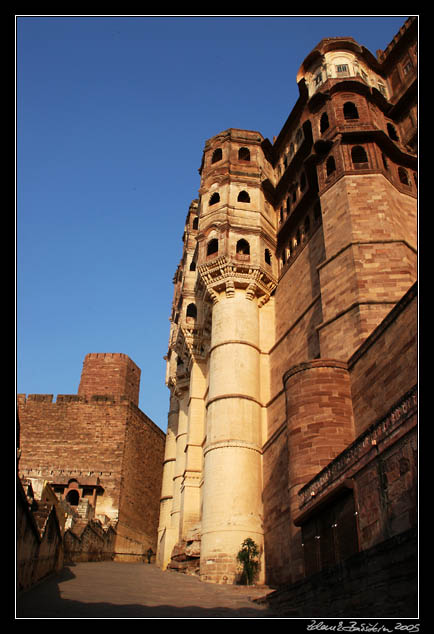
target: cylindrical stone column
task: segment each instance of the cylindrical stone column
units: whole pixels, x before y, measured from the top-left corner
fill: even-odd
[[[244,290],[236,290],[231,297],[221,296],[213,308],[209,374],[210,378],[206,422],[206,441],[204,449],[204,488],[202,517],[201,576],[202,580],[220,583],[234,583],[237,575],[237,555],[244,540],[250,536],[262,549],[263,543],[262,514],[261,430],[261,405],[259,399],[260,361],[258,315],[258,306],[255,299],[248,299]]]
[[[293,521],[299,512],[298,491],[354,440],[354,425],[349,374],[346,363],[338,360],[328,359],[316,359],[295,366],[285,373],[283,378],[286,400],[288,456],[289,471],[288,475],[290,512]],[[291,522],[291,560],[292,582],[304,576],[304,566],[301,537],[301,530]]]
[[[174,467],[173,484],[173,503],[171,513],[171,526],[176,532],[176,542],[180,539],[181,494],[181,489],[183,481],[185,468],[185,452],[188,428],[188,390],[185,388],[179,398],[179,403],[178,426],[176,440],[176,458]]]
[[[175,537],[171,528],[171,514],[173,503],[174,471],[176,456],[176,440],[178,428],[178,423],[179,403],[176,395],[172,393],[170,399],[170,404],[166,437],[160,504],[160,512],[158,532],[158,540],[156,561],[160,567],[164,569],[170,559],[170,554],[174,545]]]

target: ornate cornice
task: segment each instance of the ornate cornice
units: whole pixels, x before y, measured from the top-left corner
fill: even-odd
[[[198,272],[201,280],[214,303],[219,300],[220,293],[225,292],[227,297],[233,297],[235,293],[235,289],[244,289],[246,294],[246,298],[250,300],[257,296],[259,307],[267,302],[277,285],[277,282],[272,275],[260,266],[252,263],[229,259],[227,256],[220,256],[198,267]]]

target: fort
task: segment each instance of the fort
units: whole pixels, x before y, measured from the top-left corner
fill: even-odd
[[[203,581],[236,584],[239,573],[235,559],[245,538],[252,538],[261,551],[259,582],[279,586],[298,582],[415,529],[417,513],[416,455],[417,311],[417,19],[409,18],[386,50],[374,55],[350,37],[325,38],[306,56],[296,78],[300,95],[273,144],[257,131],[230,128],[205,141],[200,169],[200,190],[187,211],[181,259],[175,275],[166,376],[170,399],[156,559],[161,567],[199,574]]]
[[[118,560],[132,561],[142,559],[149,547],[156,551],[156,532],[158,520],[158,500],[161,483],[165,433],[138,408],[141,369],[126,355],[119,353],[89,353],[85,358],[77,395],[58,395],[55,402],[52,394],[18,395],[19,439],[19,477],[37,489],[38,482],[49,483],[54,493],[76,511],[83,522],[98,521],[101,527],[111,527],[116,534],[108,556]]]
[[[296,77],[300,94],[278,136],[271,142],[258,131],[230,128],[205,141],[200,168],[200,189],[187,211],[179,266],[175,272],[166,378],[170,400],[166,435],[138,407],[140,370],[125,354],[102,353],[86,355],[78,395],[18,395],[20,479],[43,478],[68,504],[85,506],[90,516],[116,528],[113,552],[117,558],[140,557],[151,547],[161,568],[197,575],[205,582],[234,584],[240,580],[237,555],[245,538],[253,539],[260,551],[257,583],[285,589],[300,614],[322,596],[334,616],[357,611],[355,600],[373,606],[379,594],[414,614],[417,590],[417,374],[418,370],[417,229],[417,18],[409,18],[386,49],[373,54],[350,37],[325,37],[305,58]],[[327,576],[331,568],[340,570],[336,577]]]

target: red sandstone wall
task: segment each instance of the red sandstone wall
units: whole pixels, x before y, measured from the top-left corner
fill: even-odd
[[[320,290],[317,268],[324,258],[324,245],[321,225],[282,275],[275,293],[275,343],[270,351],[270,392],[273,400],[270,404],[268,415],[268,437],[272,436],[286,418],[285,405],[283,394],[283,374],[293,365],[307,359],[312,359],[319,355],[319,344],[316,328],[322,321]]]
[[[321,356],[346,360],[360,345],[416,280],[416,199],[398,191],[381,174],[345,175],[321,196],[326,257],[319,270],[320,275],[323,316],[324,321],[319,328]]]
[[[289,367],[307,359],[312,359],[319,354],[319,346],[316,328],[322,321],[321,301],[317,267],[324,258],[324,249],[322,227],[319,226],[309,241],[290,264],[282,276],[275,294],[276,318],[276,342],[270,352],[270,391],[272,398],[268,407],[268,440],[264,447],[263,454],[264,522],[267,575],[271,583],[286,583],[290,574],[289,523],[288,467],[285,393],[283,383],[283,376]]]
[[[123,403],[115,402],[104,397],[86,402],[80,397],[58,395],[56,403],[49,400],[41,400],[45,395],[29,395],[26,400],[23,394],[19,402],[20,442],[21,453],[20,464],[20,472],[26,474],[28,469],[41,470],[45,473],[62,471],[98,475],[104,490],[103,498],[107,508],[117,509],[119,505],[123,454],[124,450],[127,402]],[[97,506],[97,512],[106,512]]]
[[[139,401],[140,374],[140,370],[132,360],[127,355],[120,353],[91,353],[86,355],[84,360],[82,373],[78,393],[81,396],[104,395],[112,395],[118,397],[125,396],[137,406]]]
[[[30,470],[41,470],[50,480],[50,472],[54,480],[61,470],[79,478],[90,474],[98,476],[104,491],[97,499],[96,514],[105,514],[115,520],[119,517],[118,533],[121,537],[115,548],[127,553],[141,553],[156,542],[159,499],[161,484],[165,434],[134,405],[127,399],[115,400],[107,396],[93,397],[88,401],[82,396],[59,396],[53,404],[51,395],[19,395],[20,442],[21,454],[19,467],[22,474],[28,475]]]
[[[161,490],[165,444],[165,434],[137,408],[130,406],[128,413],[128,419],[125,436],[119,516],[118,535],[116,548],[118,552],[132,553],[137,551],[144,552],[150,547],[156,552],[159,509],[159,502]]]
[[[357,435],[361,433],[375,420],[385,415],[399,397],[407,392],[417,383],[418,369],[418,355],[417,344],[418,322],[416,287],[414,285],[368,340],[353,356],[349,361],[354,415]]]

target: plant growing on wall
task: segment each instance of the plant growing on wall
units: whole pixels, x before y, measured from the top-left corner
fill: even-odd
[[[240,550],[237,555],[237,560],[242,568],[239,579],[239,583],[245,585],[251,585],[254,581],[259,569],[259,558],[260,552],[258,546],[251,538],[247,538],[243,542]]]

